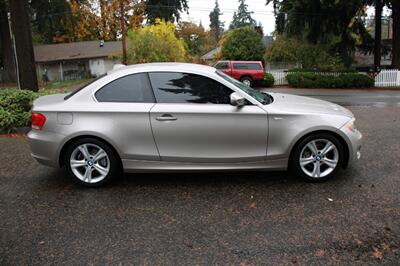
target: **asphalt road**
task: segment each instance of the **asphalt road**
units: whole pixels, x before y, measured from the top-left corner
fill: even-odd
[[[28,147],[25,138],[0,138],[0,265],[222,265],[256,265],[279,264],[287,265],[332,264],[383,264],[390,265],[399,264],[400,258],[400,107],[375,108],[371,107],[350,107],[357,117],[357,125],[364,135],[364,147],[361,161],[332,180],[318,184],[305,183],[287,173],[263,172],[176,174],[148,174],[126,175],[107,187],[96,189],[86,189],[74,184],[63,173],[40,165],[30,158]]]
[[[383,107],[400,107],[400,89],[395,90],[373,89],[362,89],[358,90],[354,89],[353,90],[347,89],[339,90],[341,89],[307,89],[285,88],[269,88],[261,90],[273,92],[287,93],[306,96],[309,96],[337,103],[338,104],[346,106],[360,106]]]

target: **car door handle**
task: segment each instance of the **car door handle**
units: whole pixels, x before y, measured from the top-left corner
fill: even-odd
[[[157,121],[173,121],[177,120],[177,118],[169,114],[165,114],[156,118]]]

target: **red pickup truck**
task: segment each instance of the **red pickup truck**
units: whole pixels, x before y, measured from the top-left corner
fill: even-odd
[[[264,69],[263,65],[261,61],[219,61],[213,66],[217,69],[249,86],[253,85],[255,81],[264,80]]]

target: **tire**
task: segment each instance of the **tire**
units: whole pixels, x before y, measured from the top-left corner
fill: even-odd
[[[296,175],[307,181],[314,182],[318,182],[325,181],[333,177],[343,164],[344,152],[343,146],[337,138],[327,133],[318,133],[306,137],[295,146],[290,159],[290,168]]]
[[[121,168],[121,163],[119,158],[110,146],[102,141],[94,138],[83,138],[74,142],[67,147],[64,158],[64,164],[69,176],[76,182],[81,185],[89,187],[98,187],[107,183],[119,175]],[[84,153],[88,154],[85,157]]]
[[[240,81],[246,85],[250,87],[252,87],[254,82],[252,78],[248,76],[243,76],[245,77],[241,77]]]

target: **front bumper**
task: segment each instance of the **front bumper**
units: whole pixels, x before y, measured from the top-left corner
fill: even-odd
[[[348,145],[349,151],[349,155],[348,166],[352,165],[355,162],[361,158],[362,137],[362,136],[361,132],[356,129],[353,131],[345,127],[340,128],[340,132],[345,138]]]
[[[52,132],[35,130],[31,130],[27,136],[31,151],[31,156],[35,159],[40,163],[49,166],[55,167],[59,167],[59,156],[60,146],[66,136]]]

